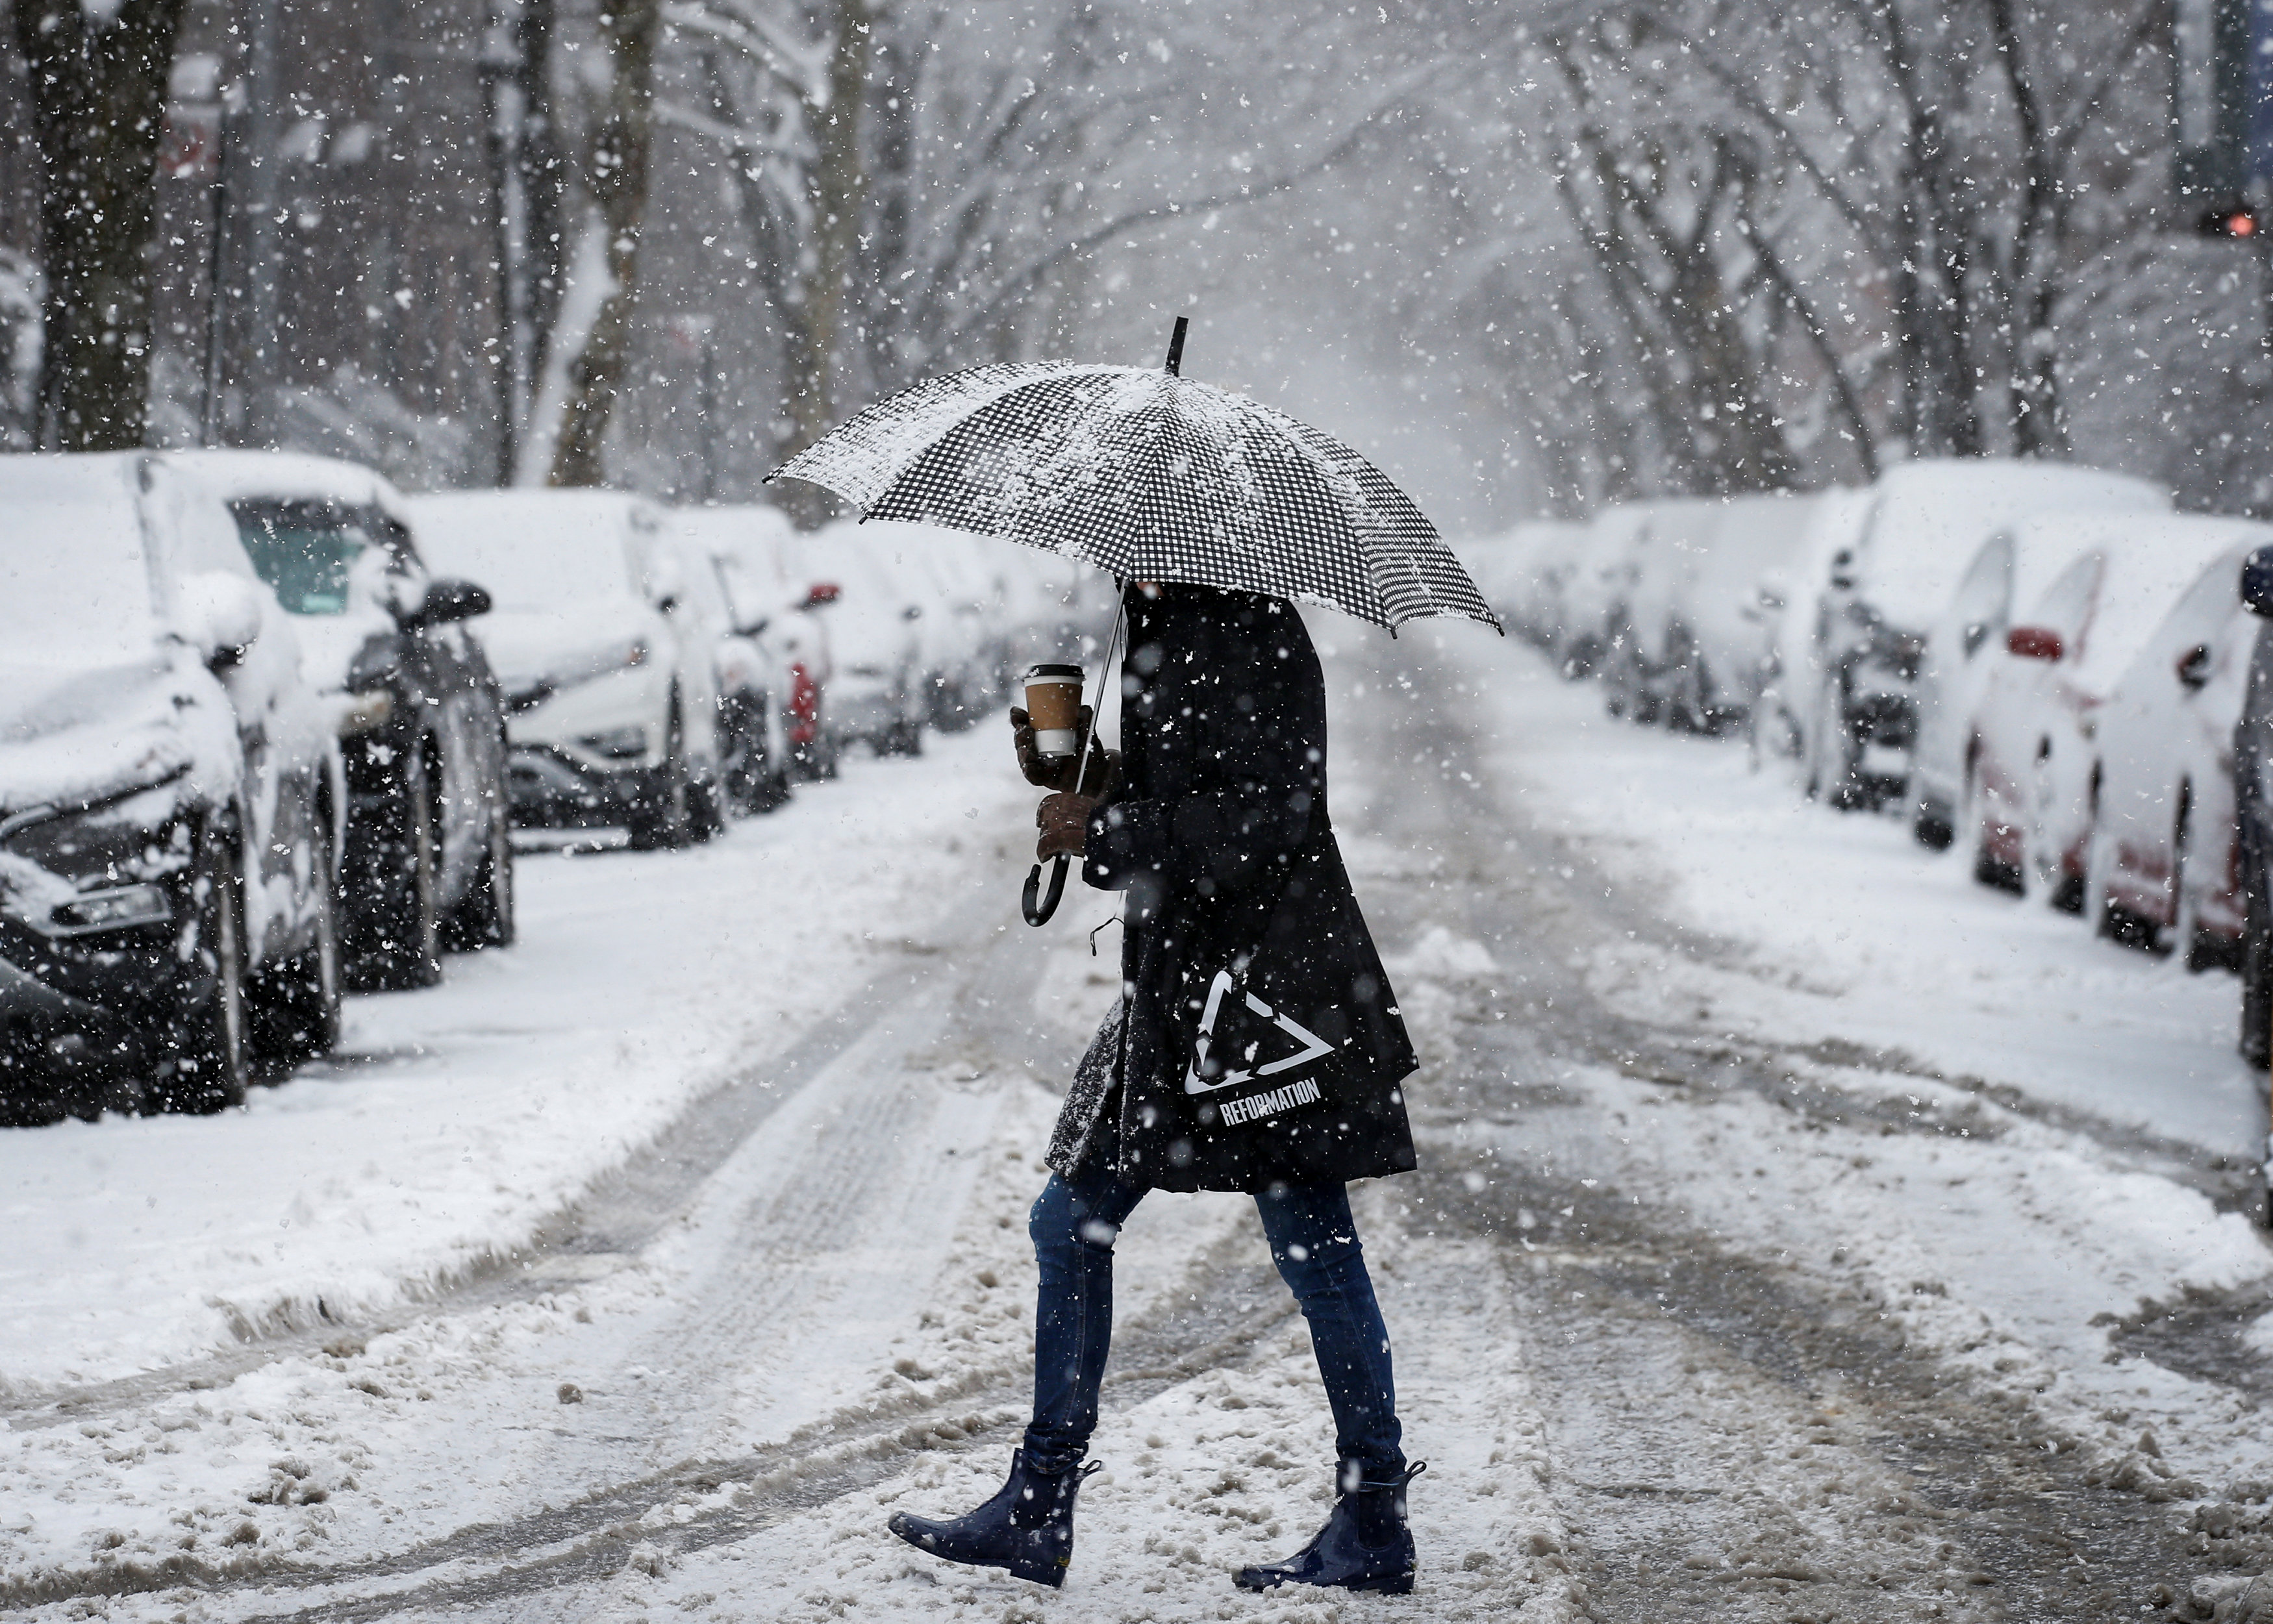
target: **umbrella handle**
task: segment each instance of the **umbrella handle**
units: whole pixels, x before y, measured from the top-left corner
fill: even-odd
[[[1069,857],[1061,854],[1054,858],[1046,895],[1041,895],[1042,870],[1039,864],[1035,864],[1024,886],[1022,899],[1022,909],[1026,924],[1039,928],[1052,917],[1061,898],[1069,865]]]

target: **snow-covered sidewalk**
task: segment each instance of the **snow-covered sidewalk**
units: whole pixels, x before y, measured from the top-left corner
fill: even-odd
[[[0,1219],[11,1239],[0,1268],[0,1392],[114,1378],[285,1328],[360,1319],[494,1266],[730,1072],[780,1052],[893,958],[899,940],[998,876],[978,844],[1018,827],[1028,794],[1003,767],[1001,728],[941,739],[919,761],[849,760],[839,782],[806,788],[778,814],[741,823],[713,845],[676,853],[529,854],[518,864],[520,940],[512,949],[450,958],[442,987],[350,1000],[340,1051],[221,1118],[109,1119],[0,1134]]]
[[[2076,917],[1973,882],[1964,853],[1927,851],[1894,819],[1836,813],[1804,799],[1781,761],[1754,767],[1744,745],[1643,729],[1606,715],[1597,685],[1556,683],[1528,648],[1482,648],[1463,633],[1434,633],[1471,674],[1492,718],[1493,766],[1536,823],[1567,834],[1632,902],[1729,945],[1748,974],[1715,979],[1715,1016],[1790,1045],[1829,1039],[1923,1063],[1953,1076],[2018,1088],[2038,1100],[2239,1160],[2257,1160],[2266,1143],[2265,1081],[2235,1055],[2239,988],[2228,973],[2199,973],[2097,937]]]

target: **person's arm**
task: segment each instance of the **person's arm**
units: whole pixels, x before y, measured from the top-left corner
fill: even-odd
[[[1193,748],[1215,760],[1224,788],[1173,797],[1108,801],[1090,814],[1083,878],[1099,888],[1124,889],[1140,874],[1170,875],[1234,893],[1246,889],[1293,856],[1309,836],[1311,817],[1323,792],[1325,732],[1323,685],[1305,639],[1281,645],[1266,632],[1257,647],[1229,639],[1211,655],[1233,654],[1197,686],[1196,707],[1207,714],[1178,723],[1193,729]]]

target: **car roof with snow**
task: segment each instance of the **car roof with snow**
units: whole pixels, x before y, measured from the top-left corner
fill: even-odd
[[[2062,662],[2063,674],[2089,692],[2107,692],[2185,594],[2210,569],[2231,567],[2238,573],[2240,557],[2264,539],[2264,528],[2247,520],[2200,515],[2081,513],[2039,514],[2022,522],[2022,532],[2055,526],[2069,531],[2077,558],[2092,552],[2103,560],[2097,588],[2074,652]],[[2062,582],[2055,580],[2029,605],[2024,620],[2034,619]]]
[[[638,597],[645,541],[662,533],[662,521],[646,499],[619,492],[574,490],[506,490],[432,494],[410,498],[409,505],[430,570],[470,577],[491,592],[500,610],[554,610],[578,597],[596,595]]]
[[[2168,492],[2149,482],[2097,469],[2000,460],[1947,460],[1902,464],[1880,476],[1871,517],[1858,550],[1862,597],[1893,625],[1922,630],[1937,621],[1982,545],[1997,532],[2039,512],[2067,510],[2167,513]]]
[[[408,513],[403,496],[383,475],[360,463],[307,454],[232,449],[200,449],[162,453],[165,464],[185,474],[204,490],[225,502],[267,500],[333,502],[362,507],[377,507],[399,520]]]

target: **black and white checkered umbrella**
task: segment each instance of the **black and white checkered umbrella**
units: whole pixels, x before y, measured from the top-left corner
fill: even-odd
[[[1463,568],[1414,503],[1374,466],[1338,439],[1263,405],[1179,376],[1182,321],[1166,370],[1084,363],[1007,363],[982,366],[929,380],[865,409],[769,475],[815,483],[860,507],[864,518],[922,521],[998,536],[1090,563],[1121,578],[1200,584],[1326,605],[1387,627],[1429,616],[1467,617],[1499,629],[1499,623]]]

